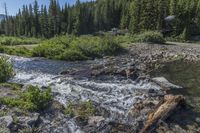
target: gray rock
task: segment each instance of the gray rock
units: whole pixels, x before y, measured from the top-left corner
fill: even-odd
[[[169,82],[166,78],[162,77],[155,77],[157,78],[153,78],[152,80],[162,86],[167,88],[174,89],[182,89],[182,87],[177,85],[175,85]]]
[[[28,117],[16,117],[18,118],[18,122],[22,125],[26,127],[34,127],[36,125],[39,120],[39,114],[37,113],[33,114],[32,116]]]
[[[0,117],[0,125],[3,127],[7,127],[8,128],[13,124],[13,120],[12,116],[3,116],[5,117]]]
[[[88,124],[90,125],[94,125],[92,126],[96,125],[94,126],[99,126],[101,123],[102,122],[106,120],[101,116],[91,116],[93,117],[89,117]]]
[[[194,120],[199,123],[200,123],[200,117],[198,117]]]

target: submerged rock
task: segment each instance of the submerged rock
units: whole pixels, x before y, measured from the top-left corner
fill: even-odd
[[[166,78],[162,77],[158,77],[151,79],[156,83],[157,83],[163,87],[164,88],[177,89],[182,89],[182,87],[177,85],[175,85],[169,82]]]

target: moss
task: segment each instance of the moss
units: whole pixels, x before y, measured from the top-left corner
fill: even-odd
[[[91,101],[86,101],[88,102],[83,102],[79,105],[77,109],[77,113],[79,116],[86,117],[93,116],[95,114],[96,110],[94,107],[93,102]]]
[[[89,118],[87,117],[95,115],[96,111],[95,107],[94,106],[92,101],[87,101],[83,102],[79,104],[76,105],[72,103],[69,103],[64,112],[65,112],[66,115],[73,116],[79,116],[85,118]]]

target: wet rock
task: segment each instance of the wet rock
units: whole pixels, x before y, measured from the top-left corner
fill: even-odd
[[[3,127],[9,128],[13,123],[13,119],[12,116],[3,116],[5,117],[0,117],[0,126]]]
[[[184,97],[180,95],[175,96],[173,95],[167,95],[164,97],[164,101],[159,104],[161,105],[157,107],[154,112],[150,113],[147,119],[147,123],[146,121],[144,128],[140,131],[143,133],[147,132],[148,131],[154,126],[156,125],[158,121],[163,120],[164,120],[169,117],[170,114],[178,108],[176,107],[178,107],[184,103],[185,101]]]
[[[199,123],[200,123],[200,118],[198,117],[194,120]]]
[[[89,125],[92,125],[95,126],[93,125],[98,126],[104,121],[106,121],[104,120],[106,119],[101,116],[91,116],[93,117],[89,117],[88,122]]]
[[[18,123],[19,124],[24,127],[36,127],[34,126],[38,125],[39,121],[39,118],[40,114],[36,113],[32,114],[34,115],[27,117],[29,116],[25,117],[17,117]]]
[[[82,127],[87,125],[88,123],[88,119],[84,117],[80,116],[78,116],[74,118],[77,125]]]
[[[156,83],[160,85],[160,86],[164,88],[176,89],[180,89],[183,87],[176,85],[175,85],[169,82],[166,78],[162,77],[158,77],[151,79]]]
[[[134,117],[138,117],[142,114],[146,114],[154,108],[159,102],[159,100],[152,100],[147,98],[146,100],[142,101],[139,103],[134,104],[132,108],[131,106],[131,108],[128,112],[128,115]]]

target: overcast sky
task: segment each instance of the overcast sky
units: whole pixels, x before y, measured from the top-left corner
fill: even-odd
[[[9,15],[14,15],[18,12],[19,8],[22,8],[22,5],[25,4],[29,4],[34,2],[34,0],[0,0],[0,14],[4,14],[3,2],[4,3],[8,4],[7,5]],[[59,0],[60,5],[64,5],[66,3],[74,4],[76,1],[77,0]],[[49,1],[51,0],[37,0],[39,4],[42,4],[49,5]],[[88,0],[79,0],[83,2],[86,1],[90,1]]]

